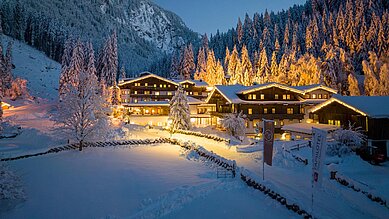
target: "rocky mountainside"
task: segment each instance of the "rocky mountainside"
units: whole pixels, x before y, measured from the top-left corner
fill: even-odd
[[[69,36],[80,37],[84,40],[91,40],[97,50],[111,31],[116,30],[118,34],[118,42],[120,63],[133,73],[147,69],[149,65],[165,53],[169,53],[183,44],[190,41],[192,42],[198,40],[198,35],[185,26],[183,22],[176,14],[165,10],[149,0],[64,0],[3,0],[0,4],[2,23],[2,28],[5,34],[27,42],[29,44],[43,51],[55,60],[60,61],[63,41]]]

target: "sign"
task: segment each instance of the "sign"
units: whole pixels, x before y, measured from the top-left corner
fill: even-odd
[[[322,175],[322,168],[325,157],[326,150],[327,146],[326,140],[327,136],[327,131],[315,128],[312,128],[313,137],[312,150],[312,178],[313,186],[321,187]]]
[[[270,166],[272,166],[273,149],[274,137],[274,121],[270,120],[264,120],[263,140],[264,142],[264,162]]]

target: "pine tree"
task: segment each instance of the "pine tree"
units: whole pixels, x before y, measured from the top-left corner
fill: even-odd
[[[183,79],[190,79],[193,74],[195,70],[194,56],[192,46],[190,43],[185,49],[184,51],[184,55],[183,62],[182,71]]]
[[[241,60],[242,60],[241,64],[242,68],[242,72],[243,78],[238,83],[242,84],[246,86],[251,86],[253,82],[254,78],[253,69],[251,61],[249,57],[248,51],[245,45],[244,45],[242,49]]]
[[[114,33],[108,38],[107,39],[102,50],[99,55],[97,66],[97,71],[99,76],[99,80],[100,82],[103,78],[107,85],[108,86],[113,86],[114,82],[116,80],[118,69],[118,63],[117,42],[117,37],[116,32],[112,32]]]
[[[365,73],[364,87],[365,91],[365,95],[371,96],[375,96],[379,95],[380,91],[379,81],[378,80],[371,65],[365,60],[362,63],[363,68],[363,72]]]
[[[379,80],[380,88],[379,94],[382,96],[389,96],[389,60],[387,60],[387,62],[381,66],[380,72],[379,74],[380,82]]]
[[[226,84],[225,78],[225,74],[224,69],[220,61],[221,60],[218,60],[216,66],[216,74],[215,72],[216,76],[215,85],[219,85]]]
[[[176,130],[187,130],[191,129],[190,114],[187,96],[186,95],[184,90],[181,85],[180,85],[174,95],[170,102],[170,109],[169,118],[172,122],[171,127],[171,131],[174,132]]]
[[[349,91],[349,95],[352,96],[360,96],[361,94],[359,87],[358,82],[356,78],[353,74],[349,74],[348,77]]]
[[[127,79],[125,70],[124,66],[122,66],[120,72],[120,77],[123,81],[126,77]]]
[[[215,58],[213,50],[209,50],[208,53],[207,57],[206,72],[206,76],[204,81],[208,83],[209,86],[212,86],[216,84],[217,83],[216,78],[216,63],[217,65]]]
[[[238,23],[236,28],[238,43],[238,45],[241,45],[243,36],[243,30],[242,23],[239,17],[238,19]]]
[[[205,80],[206,76],[206,59],[205,50],[202,46],[199,50],[198,55],[197,62],[197,66],[196,73],[194,79],[197,80]]]
[[[256,78],[255,81],[260,84],[264,83],[269,82],[270,74],[270,70],[267,56],[266,49],[264,46],[261,52],[258,63],[258,67],[255,78]]]
[[[241,70],[241,65],[238,52],[236,46],[234,46],[234,48],[230,56],[227,71],[227,77],[228,77],[230,81],[228,82],[231,84],[235,84],[239,82],[237,81],[240,81],[242,71]]]
[[[93,74],[97,76],[97,71],[95,65],[95,56],[93,46],[91,42],[90,42],[86,44],[87,51],[87,55],[86,65],[85,72],[86,70],[89,74]]]
[[[120,100],[119,93],[119,87],[117,85],[116,81],[114,81],[114,84],[111,89],[112,89],[111,94],[112,94],[111,101],[112,105],[119,105],[120,103],[119,98]]]
[[[276,51],[273,51],[272,56],[270,70],[271,74],[271,78],[270,81],[273,82],[277,82],[278,80],[278,68],[280,67],[278,67]]]

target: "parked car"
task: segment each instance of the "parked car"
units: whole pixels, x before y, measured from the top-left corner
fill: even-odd
[[[378,165],[386,161],[386,155],[376,147],[374,146],[367,146],[359,148],[356,152],[364,160],[374,165]]]

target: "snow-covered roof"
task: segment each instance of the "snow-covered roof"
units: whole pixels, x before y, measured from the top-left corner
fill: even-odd
[[[329,87],[325,86],[321,84],[311,84],[313,85],[297,86],[292,86],[290,87],[304,92],[305,93],[313,91],[318,89],[322,89],[333,93],[336,94],[337,92],[336,90]]]
[[[292,123],[294,124],[290,124],[284,125],[281,129],[281,130],[295,132],[312,135],[312,128],[315,128],[324,130],[329,131],[333,131],[339,129],[339,127],[334,125],[323,124],[309,123]]]
[[[149,72],[145,72],[140,74],[142,75],[142,76],[128,80],[124,81],[118,85],[122,85],[135,82],[138,81],[152,77],[162,80],[175,85],[180,85],[176,82],[157,75],[153,74]]]
[[[345,106],[359,113],[364,116],[367,116],[373,118],[389,118],[389,96],[349,96],[333,95],[332,98],[322,103],[311,109],[311,114],[330,104],[336,102]]]
[[[193,84],[198,87],[207,87],[208,85],[209,84],[204,81],[198,80],[185,79],[187,80],[172,80],[175,82],[181,84],[185,83],[189,83]]]
[[[237,95],[237,93],[241,91],[243,89],[248,87],[241,85],[237,84],[235,85],[215,85],[215,87],[209,95],[206,101],[204,102],[208,103],[214,92],[217,91],[230,103],[239,103],[242,101]]]
[[[273,87],[276,87],[281,89],[288,90],[298,93],[304,93],[304,91],[294,88],[289,86],[274,82],[270,82],[268,83],[260,84],[248,87],[245,89],[239,92],[241,94],[245,94],[261,90]]]
[[[190,96],[187,96],[188,102],[188,104],[201,104],[205,102],[203,101],[198,99]]]

